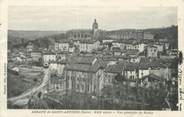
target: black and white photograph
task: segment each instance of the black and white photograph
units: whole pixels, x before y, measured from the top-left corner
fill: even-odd
[[[179,59],[178,54],[178,34],[177,11],[177,7],[170,6],[144,7],[127,7],[127,8],[108,6],[109,7],[89,6],[82,5],[74,7],[58,5],[59,6],[30,6],[9,6],[8,11],[7,64],[7,109],[39,109],[96,110],[146,110],[169,111],[179,111],[178,100],[178,63]]]

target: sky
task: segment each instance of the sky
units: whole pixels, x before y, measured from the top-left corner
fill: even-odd
[[[177,11],[176,7],[137,7],[129,8],[113,7],[107,6],[109,7],[81,6],[72,7],[62,6],[9,6],[8,13],[8,28],[14,30],[55,30],[53,31],[59,30],[64,31],[72,29],[88,29],[92,28],[92,24],[95,18],[97,21],[100,29],[107,30],[125,29],[129,28],[140,29],[150,28],[165,27],[173,25],[177,25]]]

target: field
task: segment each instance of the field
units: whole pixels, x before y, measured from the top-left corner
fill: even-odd
[[[20,95],[21,94],[24,92],[25,92],[32,89],[35,86],[39,85],[41,82],[43,78],[43,71],[39,70],[35,70],[31,68],[20,68],[20,69],[19,73],[17,73],[9,69],[8,68],[7,86],[8,98]]]

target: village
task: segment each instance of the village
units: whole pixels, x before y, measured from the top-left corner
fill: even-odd
[[[95,19],[90,29],[74,29],[66,31],[66,39],[59,39],[55,40],[54,44],[49,46],[48,48],[36,48],[34,44],[31,41],[27,43],[26,47],[22,49],[24,52],[18,51],[16,55],[14,51],[9,49],[8,56],[8,61],[10,61],[7,68],[17,73],[21,72],[20,67],[18,66],[10,67],[13,63],[18,62],[23,66],[34,66],[34,68],[48,70],[48,80],[41,89],[43,90],[36,91],[30,96],[26,108],[42,108],[52,109],[56,108],[63,109],[104,109],[143,110],[177,110],[177,101],[178,93],[177,89],[178,85],[177,76],[177,59],[178,57],[177,48],[172,47],[170,41],[165,37],[155,39],[155,35],[148,31],[137,29],[133,29],[110,31],[106,31],[99,29],[99,27],[96,19]],[[43,76],[37,81],[41,82],[43,80]]]

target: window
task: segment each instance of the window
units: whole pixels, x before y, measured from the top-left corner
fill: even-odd
[[[85,91],[83,90],[85,89],[83,84],[81,84],[81,91]]]
[[[94,92],[96,89],[96,85],[94,85]]]
[[[76,90],[80,90],[80,87],[78,83],[76,88],[78,89]]]
[[[111,79],[108,79],[108,82],[111,83]]]
[[[89,85],[90,84],[86,85],[88,93],[90,90]]]

